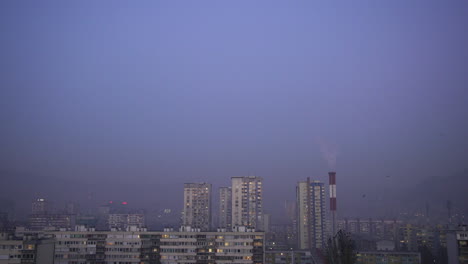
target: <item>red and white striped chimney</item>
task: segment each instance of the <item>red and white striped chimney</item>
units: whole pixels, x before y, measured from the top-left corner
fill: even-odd
[[[336,172],[329,172],[329,178],[330,198],[330,207],[331,217],[331,221],[332,229],[331,227],[332,235],[333,237],[336,233],[336,227],[337,229],[336,222],[336,211],[337,207],[336,194]]]

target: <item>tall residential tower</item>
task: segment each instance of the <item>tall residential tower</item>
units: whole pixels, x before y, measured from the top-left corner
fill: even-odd
[[[262,177],[249,176],[247,177],[232,177],[232,226],[244,226],[257,229],[258,230],[263,230],[263,211],[262,188]]]
[[[203,231],[209,231],[211,228],[211,184],[205,183],[184,183],[184,205],[183,210],[182,221],[184,226],[190,226],[193,228],[199,228]]]
[[[325,212],[325,196],[324,183],[317,181],[311,181],[309,177],[307,181],[299,182],[297,186],[297,221],[298,245],[300,249],[307,249],[324,248],[326,236],[325,231],[326,216]]]
[[[337,202],[336,197],[336,172],[329,172],[329,186],[330,190],[329,194],[330,198],[330,203],[331,223],[331,235],[333,236],[335,235],[337,231],[336,218]]]
[[[43,198],[39,198],[32,202],[31,214],[45,214],[50,213],[50,205],[48,201],[47,201]]]
[[[231,230],[232,226],[232,191],[231,187],[220,187],[219,190],[219,227],[221,228],[225,228]]]

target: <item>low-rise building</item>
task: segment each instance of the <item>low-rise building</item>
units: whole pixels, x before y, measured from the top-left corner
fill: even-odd
[[[318,262],[311,252],[307,250],[290,250],[278,251],[265,251],[265,264],[314,264]]]
[[[416,252],[406,252],[384,251],[369,251],[367,252],[359,252],[357,255],[357,264],[391,264],[395,263],[404,264],[421,264],[421,258],[420,253]]]

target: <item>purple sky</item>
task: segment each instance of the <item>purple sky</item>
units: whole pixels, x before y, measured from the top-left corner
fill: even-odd
[[[366,191],[416,184],[428,177],[444,176],[462,171],[468,164],[468,1],[345,1],[341,2],[315,1],[0,1],[0,125],[0,170],[50,176],[87,182],[115,182],[154,186],[154,193],[121,194],[147,200],[173,200],[177,206],[182,199],[182,182],[209,181],[216,187],[229,184],[230,177],[252,174],[264,177],[266,202],[271,206],[285,199],[294,200],[295,183],[309,177],[325,181],[329,168],[320,151],[319,138],[338,148],[337,169],[338,194],[345,205]]]

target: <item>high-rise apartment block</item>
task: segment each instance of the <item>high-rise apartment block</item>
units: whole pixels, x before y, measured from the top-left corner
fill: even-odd
[[[32,230],[41,230],[51,228],[72,228],[75,224],[75,216],[66,214],[33,214],[29,216],[29,228]]]
[[[219,227],[222,228],[228,229],[232,228],[232,191],[231,187],[220,187],[219,190]]]
[[[136,214],[109,214],[108,219],[108,221],[109,229],[113,229],[113,228],[121,230],[125,230],[127,227],[131,226],[135,226],[140,228],[145,226],[145,216],[144,214],[140,214],[134,213]]]
[[[183,226],[190,226],[193,228],[198,228],[202,231],[209,231],[211,228],[211,184],[205,183],[185,183],[184,186],[184,201],[183,214],[182,218]]]
[[[262,177],[249,176],[247,177],[232,177],[232,223],[233,227],[238,226],[244,226],[257,229],[258,230],[263,230],[263,211],[262,188]]]
[[[43,198],[39,198],[32,202],[31,214],[46,214],[50,212],[50,206],[48,201],[47,201]]]
[[[309,177],[307,181],[299,182],[297,186],[297,211],[298,215],[297,220],[298,244],[300,249],[310,249],[323,248],[324,246],[326,237],[325,232],[326,228],[325,196],[324,183],[317,181],[311,181]]]
[[[331,233],[333,237],[336,233],[337,231],[336,216],[337,205],[336,190],[336,172],[329,172],[329,186],[330,208],[331,224],[330,222],[331,228]]]

